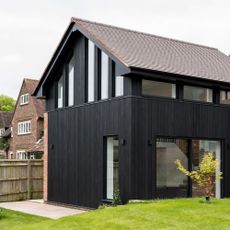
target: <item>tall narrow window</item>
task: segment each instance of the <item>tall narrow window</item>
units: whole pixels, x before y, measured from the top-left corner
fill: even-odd
[[[68,106],[73,106],[74,104],[74,59],[73,56],[68,65]]]
[[[188,144],[187,140],[183,139],[174,139],[158,138],[156,144],[156,149],[157,171],[157,196],[162,198],[177,197],[186,197],[188,193],[188,178],[178,170],[174,162],[178,159],[181,160],[182,164],[187,168],[188,164]]]
[[[114,190],[119,188],[119,162],[118,145],[118,141],[116,137],[107,137],[107,141],[106,156],[107,156],[106,163],[106,198],[109,199],[113,199],[114,191]]]
[[[94,101],[94,90],[95,72],[95,47],[94,43],[89,40],[88,41],[88,90],[87,88],[88,94],[88,102]]]
[[[122,76],[116,76],[115,79],[115,96],[123,96],[124,94],[124,77]]]
[[[63,106],[63,79],[64,81],[63,75],[62,75],[59,80],[58,83],[58,108],[62,108]]]
[[[108,98],[108,92],[109,76],[109,57],[103,52],[101,52],[101,99],[105,99]]]
[[[199,168],[199,164],[200,164],[205,154],[212,153],[216,159],[220,162],[221,162],[221,152],[220,141],[204,140],[192,140],[193,153],[192,160],[192,165],[194,170],[196,170]],[[221,189],[220,182],[221,181],[217,180],[215,185],[213,189],[213,193],[217,199],[221,197]],[[199,189],[199,188],[195,182],[192,185],[192,196],[195,197],[203,196],[203,193],[201,189]],[[216,175],[211,179],[215,181],[216,177],[220,171],[220,164],[219,164],[216,170]]]

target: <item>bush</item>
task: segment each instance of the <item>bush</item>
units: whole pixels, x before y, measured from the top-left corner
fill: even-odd
[[[5,214],[5,210],[2,208],[0,208],[0,219],[2,219],[3,218]]]
[[[112,203],[114,206],[119,205],[123,204],[122,203],[120,195],[120,191],[118,187],[114,189],[113,198],[113,203]]]
[[[184,168],[181,163],[180,160],[176,160],[175,163],[180,171],[197,183],[198,187],[202,189],[207,202],[209,202],[210,198],[214,195],[213,192],[216,181],[222,179],[222,172],[220,172],[216,175],[215,175],[217,167],[218,167],[219,163],[217,159],[216,160],[213,153],[208,153],[206,154],[205,154],[199,166],[198,170],[191,171],[191,172]]]

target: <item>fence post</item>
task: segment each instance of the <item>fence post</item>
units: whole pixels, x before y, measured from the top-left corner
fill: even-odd
[[[30,158],[27,162],[27,199],[31,199],[31,163]]]

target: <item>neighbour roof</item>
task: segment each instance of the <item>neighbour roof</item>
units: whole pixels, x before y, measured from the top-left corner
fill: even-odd
[[[26,85],[26,89],[27,89],[29,94],[33,94],[33,93],[37,86],[39,81],[34,79],[32,79],[24,78],[25,83]]]
[[[5,137],[10,137],[11,135],[11,128],[9,128],[6,130],[5,131],[2,136],[2,137],[7,138]]]
[[[37,141],[33,147],[32,147],[28,150],[26,151],[29,152],[43,152],[44,150],[44,137],[43,137]]]
[[[6,112],[0,111],[0,128],[5,128],[10,127],[11,122],[13,114],[12,112]]]
[[[130,30],[94,22],[92,22],[76,18],[72,18],[72,22],[73,22],[98,43],[112,54],[125,65],[128,67],[134,67],[144,69],[157,71],[189,76],[226,82],[230,82],[230,58],[217,49],[191,43],[140,32]]]

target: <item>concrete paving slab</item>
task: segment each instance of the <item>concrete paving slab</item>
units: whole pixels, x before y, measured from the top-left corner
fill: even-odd
[[[26,201],[8,202],[4,202],[0,203],[0,207],[16,211],[18,211],[30,214],[35,215],[46,217],[53,219],[57,219],[63,217],[71,215],[77,215],[85,212],[87,211],[73,208],[69,208],[61,206],[53,205],[44,203],[43,200],[30,200]]]

